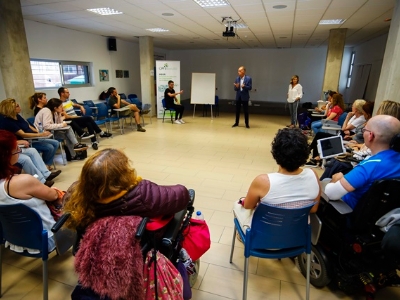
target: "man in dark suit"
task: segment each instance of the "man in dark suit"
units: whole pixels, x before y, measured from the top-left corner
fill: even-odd
[[[249,123],[248,108],[249,98],[249,92],[252,88],[252,80],[250,76],[245,75],[246,71],[245,67],[241,66],[238,70],[238,76],[235,81],[234,85],[234,89],[236,92],[236,118],[235,123],[231,126],[236,128],[239,124],[239,119],[240,115],[241,105],[243,105],[243,112],[244,110],[246,128],[250,128]]]

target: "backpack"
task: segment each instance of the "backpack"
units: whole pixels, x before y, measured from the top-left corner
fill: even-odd
[[[183,300],[183,279],[179,272],[172,263],[160,252],[153,249],[147,253],[144,265],[144,291],[146,300]]]
[[[310,128],[311,123],[311,119],[309,118],[307,113],[305,112],[298,114],[298,120],[299,128],[303,130],[309,130]]]

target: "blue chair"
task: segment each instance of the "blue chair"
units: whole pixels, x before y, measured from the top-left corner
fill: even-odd
[[[125,93],[120,93],[119,96],[120,94],[120,98],[126,100],[127,98]]]
[[[345,112],[341,114],[337,122],[335,121],[330,120],[326,121],[323,120],[322,122],[323,122],[322,130],[325,132],[333,134],[339,134],[346,118],[348,113],[346,112]]]
[[[110,122],[118,121],[119,127],[120,125],[121,134],[125,133],[124,132],[124,125],[125,119],[130,118],[130,124],[133,131],[133,127],[132,118],[131,114],[127,115],[120,115],[118,111],[116,111],[110,106],[109,101],[109,97],[106,102],[107,106],[110,110],[110,113],[108,118],[111,126],[111,131],[112,129],[112,123]]]
[[[12,205],[0,205],[0,241],[3,245],[7,241],[15,245],[32,249],[38,249],[39,253],[32,254],[26,251],[20,253],[14,252],[20,255],[36,258],[41,258],[43,262],[43,299],[48,300],[48,268],[47,264],[49,251],[48,250],[48,234],[47,230],[44,230],[41,218],[38,213],[29,207],[23,204],[14,204]],[[59,230],[59,227],[56,222],[52,229],[56,243],[56,248],[51,251],[57,250],[57,254],[63,254],[71,247],[76,239],[76,235],[72,232],[68,230]],[[2,250],[0,246],[0,263],[2,263]],[[1,296],[1,272],[0,274],[0,298]]]
[[[107,132],[109,132],[109,130],[107,124],[111,122],[109,118],[109,115],[107,106],[103,103],[98,103],[96,104],[97,110],[97,115],[95,121],[96,124],[99,125],[103,125],[103,123],[106,127]]]
[[[171,119],[171,123],[173,124],[173,113],[174,111],[176,115],[176,113],[175,109],[171,108],[167,108],[166,106],[165,99],[162,99],[163,113],[163,122],[164,124],[164,120],[166,111],[169,111]]]
[[[244,269],[243,294],[243,300],[247,300],[248,267],[249,265],[249,257],[253,256],[261,258],[267,258],[278,259],[296,256],[305,252],[307,255],[307,274],[306,299],[309,300],[310,273],[311,235],[311,227],[308,223],[309,213],[314,203],[300,208],[290,209],[271,206],[260,202],[254,212],[251,227],[246,230],[245,235],[236,217],[234,219],[234,230],[232,244],[231,248],[230,263],[232,263],[233,254],[236,237],[236,232],[238,232],[245,246],[244,253],[245,258]]]
[[[143,125],[144,127],[144,114],[149,114],[151,110],[151,104],[144,104],[144,106],[141,100],[137,98],[128,98],[128,102],[132,103],[130,104],[135,104],[141,111],[141,116]],[[152,124],[151,114],[150,117],[150,123]],[[145,113],[143,113],[143,111],[148,111]]]
[[[29,124],[30,125],[34,127],[35,127],[34,123],[35,121],[35,117],[31,117],[27,118],[27,120]]]
[[[128,97],[128,99],[133,98],[138,98],[136,94],[129,94]]]

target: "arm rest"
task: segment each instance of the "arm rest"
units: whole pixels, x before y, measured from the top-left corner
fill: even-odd
[[[52,226],[51,231],[54,233],[58,231],[59,231],[59,229],[63,226],[66,221],[70,216],[70,213],[66,213],[64,214],[63,214],[59,220]]]
[[[148,219],[150,218],[146,217],[142,219],[141,222],[138,227],[136,233],[135,238],[139,239],[143,236],[144,230],[145,232],[147,222],[150,220]]]
[[[342,215],[351,213],[353,210],[348,204],[341,200],[330,200],[329,203],[332,206]]]

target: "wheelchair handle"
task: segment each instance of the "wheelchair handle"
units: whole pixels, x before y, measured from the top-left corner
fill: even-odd
[[[149,220],[149,218],[148,217],[144,217],[141,221],[141,222],[138,227],[135,235],[135,238],[140,239],[143,235],[144,232],[146,228],[146,225]]]
[[[58,231],[64,224],[68,218],[69,218],[71,214],[70,213],[67,213],[63,214],[57,222],[52,226],[51,231],[54,233]]]

